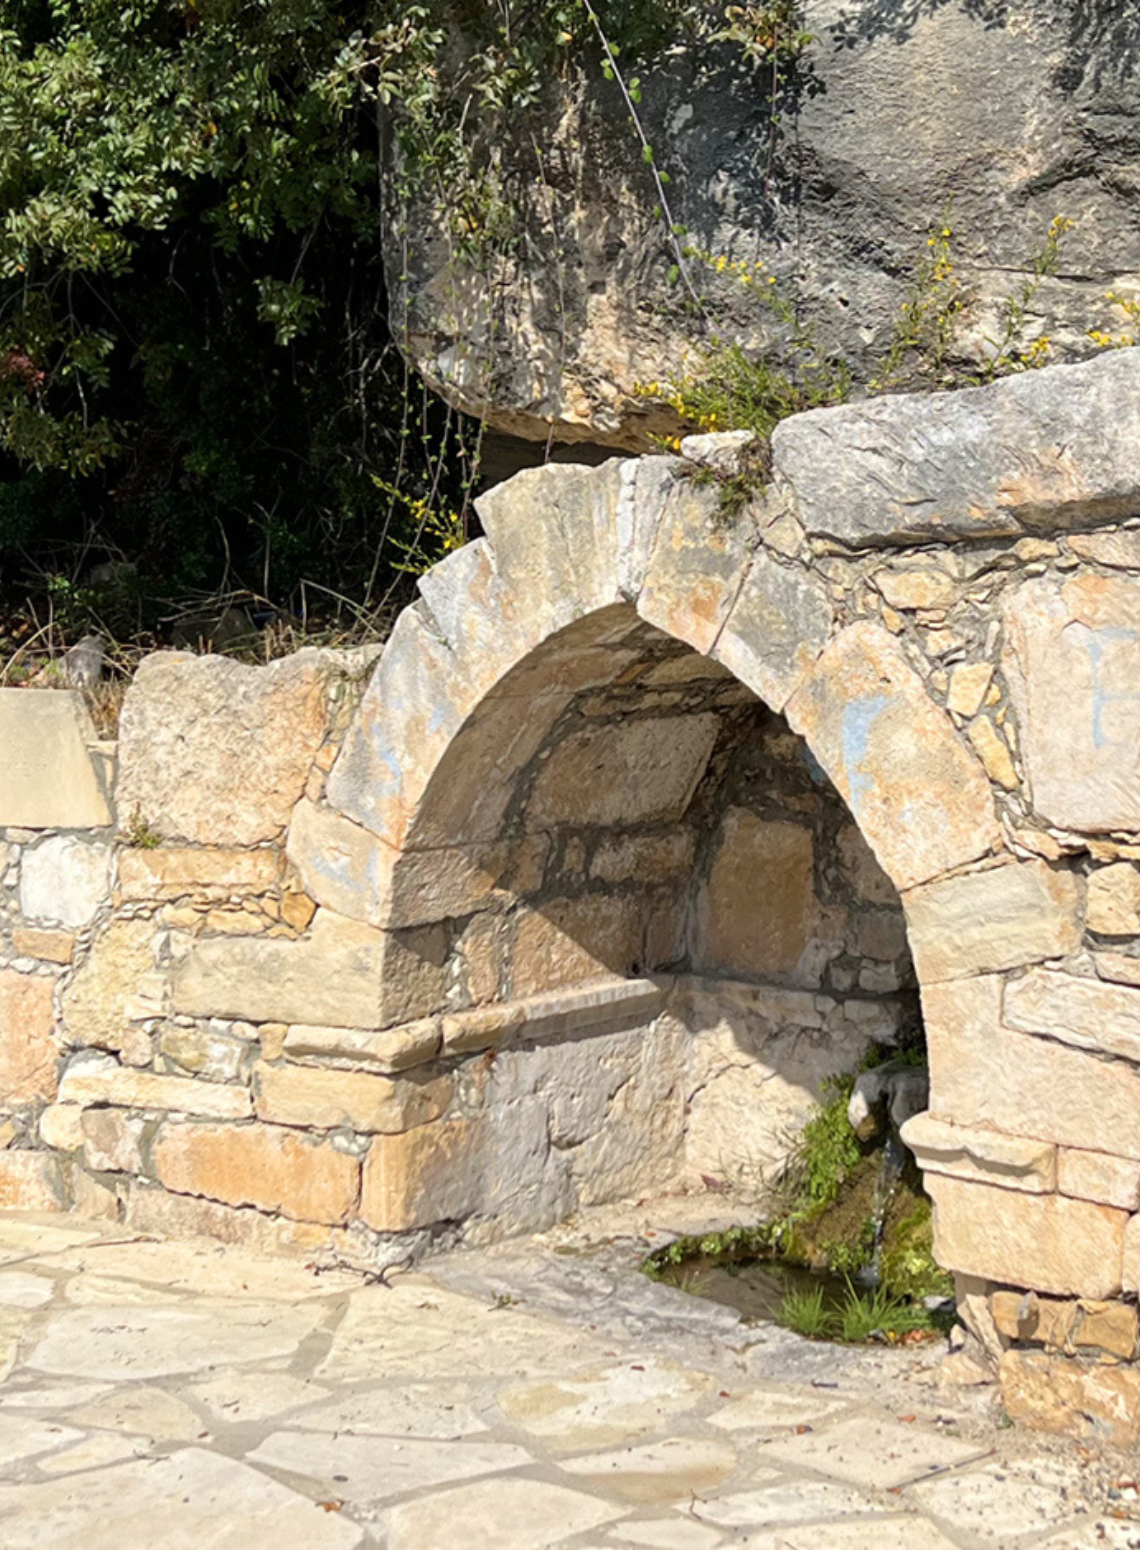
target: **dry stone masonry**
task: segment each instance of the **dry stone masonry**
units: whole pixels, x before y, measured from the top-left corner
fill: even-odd
[[[724,517],[716,475],[734,442],[696,438],[676,457],[527,471],[482,499],[484,535],[428,572],[381,654],[307,650],[265,669],[165,652],[144,662],[126,697],[117,752],[97,742],[78,697],[62,691],[0,691],[0,1205],[66,1209],[379,1265],[442,1242],[544,1228],[584,1205],[716,1181],[743,1189],[778,1160],[829,1076],[924,1020],[931,1062],[930,1107],[904,1126],[936,1205],[936,1253],[958,1275],[962,1312],[1002,1374],[1009,1409],[1035,1422],[1135,1441],[1140,1422],[1136,1297],[1140,1286],[1140,484],[1140,354],[1125,352],[968,392],[816,411],[785,422],[775,435],[773,483],[735,520]]]

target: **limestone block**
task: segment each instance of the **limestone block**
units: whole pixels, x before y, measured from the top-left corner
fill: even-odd
[[[381,932],[323,909],[316,914],[309,938],[296,941],[233,938],[198,942],[176,968],[172,980],[173,1008],[182,1013],[294,1024],[319,1024],[374,1029],[432,1014],[443,1001],[446,939],[441,928],[426,927],[401,933]]]
[[[420,834],[419,843],[449,844],[497,837],[504,807],[511,794],[509,774],[525,765],[538,749],[569,696],[541,696],[522,717],[512,698],[484,703],[485,686],[472,681],[468,669],[478,671],[477,665],[461,660],[433,630],[424,604],[405,609],[398,619],[325,787],[330,805],[395,847],[403,846],[430,782],[443,810],[432,813],[434,838]]]
[[[956,598],[957,590],[954,578],[944,570],[929,566],[914,568],[884,569],[874,572],[874,582],[884,599],[891,607],[904,612],[933,609],[946,609],[952,606]]]
[[[149,848],[127,846],[118,851],[118,889],[125,902],[171,900],[188,896],[210,899],[257,895],[273,892],[281,882],[282,862],[280,851],[274,848],[243,849],[169,846]]]
[[[135,1001],[142,988],[148,987],[154,972],[155,926],[145,919],[114,919],[96,938],[92,950],[62,994],[62,1020],[66,1035],[73,1043],[116,1050],[121,1049]],[[160,1015],[161,1007],[156,1005],[151,1015]]]
[[[556,747],[540,769],[525,815],[529,828],[546,828],[558,825],[631,825],[648,821],[675,822],[682,817],[703,774],[717,740],[720,724],[714,713],[677,717],[650,717],[591,727],[571,733]]]
[[[1043,1035],[1081,1048],[1118,1055],[1140,1063],[1140,990],[1038,968],[1007,984],[1003,1000],[1003,1022],[1013,1029]]]
[[[1000,1375],[1003,1404],[1011,1419],[1036,1429],[1126,1449],[1135,1447],[1140,1438],[1140,1371],[1131,1366],[1110,1366],[1061,1355],[1011,1349],[1001,1358]]]
[[[756,553],[727,620],[710,654],[779,713],[810,671],[825,646],[834,614],[824,584],[809,571],[777,561],[764,549]]]
[[[645,934],[641,903],[637,898],[588,894],[574,900],[556,900],[537,909],[518,912],[511,958],[511,997],[523,997],[582,981],[634,972],[643,961]]]
[[[1123,351],[1106,353],[1088,363],[1017,375],[991,386],[948,394],[895,396],[796,415],[778,425],[772,438],[775,475],[793,488],[797,513],[809,534],[831,537],[855,547],[913,540],[931,542],[1076,528],[1133,514],[1137,496],[1132,450],[1136,429],[1134,415],[1120,409],[1135,402],[1138,365]]]
[[[594,850],[590,866],[590,876],[607,883],[637,882],[642,884],[687,879],[692,870],[695,851],[695,834],[691,828],[679,828],[667,834],[627,835],[604,835]]]
[[[1089,875],[1087,887],[1087,925],[1090,930],[1103,935],[1132,937],[1140,934],[1140,869],[1130,862],[1121,862],[1098,868]]]
[[[109,1105],[123,1108],[179,1112],[208,1118],[229,1119],[247,1118],[253,1112],[250,1096],[246,1088],[166,1075],[123,1067],[111,1061],[89,1059],[72,1063],[63,1074],[59,1089],[59,1102],[85,1106]]]
[[[1121,1291],[1124,1236],[1127,1212],[1058,1195],[1040,1195],[968,1181],[941,1173],[929,1173],[925,1182],[934,1204],[934,1254],[940,1265],[973,1275],[1056,1294],[1096,1298],[1112,1298]]]
[[[254,1106],[258,1118],[276,1124],[319,1129],[332,1129],[346,1126],[360,1133],[399,1133],[439,1118],[448,1109],[453,1093],[452,1075],[392,1077],[317,1067],[259,1064],[253,1074]]]
[[[662,515],[637,606],[640,617],[705,655],[710,653],[732,608],[748,565],[749,547],[755,536],[754,523],[746,513],[730,525],[718,520],[719,488],[686,480],[674,487]]]
[[[860,623],[843,630],[826,648],[809,679],[787,704],[788,719],[833,779],[878,860],[898,888],[909,888],[998,848],[1001,842],[989,783],[980,765],[958,736],[947,713],[934,704],[894,638],[877,624]]]
[[[870,904],[900,906],[900,898],[896,887],[883,870],[859,829],[853,824],[847,824],[840,831],[838,838],[838,853],[845,879],[860,901]]]
[[[96,1171],[122,1172],[137,1175],[148,1171],[143,1148],[155,1129],[154,1122],[111,1108],[95,1108],[82,1111],[81,1127],[85,1164]]]
[[[1057,1188],[1062,1194],[1118,1207],[1133,1212],[1140,1210],[1140,1164],[1135,1160],[1104,1153],[1062,1148],[1058,1155]]]
[[[109,895],[112,852],[108,846],[89,843],[71,835],[55,835],[27,848],[22,859],[20,879],[20,903],[23,914],[30,920],[48,920],[74,929],[86,925]]]
[[[15,928],[12,934],[13,947],[17,956],[34,958],[62,965],[70,964],[74,955],[75,935],[68,931],[36,928]]]
[[[163,1125],[153,1147],[154,1167],[159,1182],[175,1193],[199,1195],[233,1206],[251,1205],[262,1211],[279,1212],[295,1220],[332,1224],[343,1224],[354,1213],[360,1186],[360,1160],[290,1130],[268,1125],[171,1124]]]
[[[677,483],[678,460],[667,456],[642,456],[623,463],[621,492],[617,513],[618,535],[618,586],[623,597],[635,601],[641,590],[662,515]]]
[[[956,714],[968,719],[974,716],[981,707],[993,677],[993,670],[990,664],[985,662],[963,663],[958,664],[951,670],[947,708]]]
[[[1125,1231],[1123,1266],[1123,1289],[1126,1295],[1135,1295],[1140,1292],[1140,1215],[1131,1215]]]
[[[1074,952],[1080,943],[1079,885],[1073,873],[1053,870],[1042,860],[1009,863],[935,882],[908,891],[905,901],[908,932],[917,975],[923,984],[1024,965]]]
[[[1024,760],[1034,808],[1046,821],[1061,828],[1092,833],[1140,828],[1140,579],[1084,575],[1062,582],[1043,577],[1029,580],[1006,595],[1003,605],[1005,636],[1003,664],[1017,716]]]
[[[493,896],[512,859],[508,845],[457,845],[421,851],[398,851],[333,809],[303,800],[293,812],[286,848],[310,896],[338,913],[376,925],[402,928],[469,914]]]
[[[239,1245],[258,1253],[274,1255],[325,1252],[333,1248],[337,1230],[329,1226],[268,1216],[258,1209],[232,1207],[199,1197],[169,1193],[165,1189],[131,1179],[126,1188],[125,1222],[135,1232],[155,1234],[165,1238],[211,1238],[217,1242]]]
[[[160,1055],[183,1072],[214,1082],[232,1082],[245,1079],[252,1061],[252,1050],[245,1040],[199,1027],[186,1028],[175,1024],[168,1024],[162,1029],[158,1043]]]
[[[483,1125],[477,1120],[451,1119],[398,1134],[375,1136],[364,1164],[359,1215],[368,1225],[382,1232],[399,1232],[441,1221],[458,1221],[479,1210],[485,1188],[480,1155],[486,1138]]]
[[[1119,1155],[1140,1159],[1140,1074],[1126,1062],[1104,1060],[1091,1053],[1048,1039],[1012,1031],[1001,1026],[1001,979],[996,975],[923,987],[922,999],[931,1069],[931,1111],[937,1118],[1091,1151],[1111,1150]]]
[[[143,659],[124,701],[120,726],[117,804],[122,818],[137,813],[150,830],[164,837],[220,846],[250,846],[278,837],[303,789],[315,754],[328,729],[330,688],[343,669],[337,654],[308,648],[264,667],[249,666],[227,658],[162,652]]]
[[[0,969],[0,1107],[40,1099],[50,1099],[55,1095],[58,1053],[53,1038],[53,981],[47,977],[26,975]]]
[[[281,1052],[292,1058],[319,1057],[345,1066],[396,1072],[431,1061],[440,1053],[442,1038],[440,1023],[438,1019],[424,1019],[384,1030],[367,1030],[300,1024],[288,1029],[284,1036]],[[262,1046],[265,1051],[264,1029]]]
[[[97,738],[81,694],[62,690],[0,689],[0,746],[4,751],[4,779],[0,797],[0,827],[83,829],[105,827],[114,820],[89,747]]]
[[[822,910],[814,892],[814,855],[811,829],[804,825],[760,819],[746,809],[730,808],[724,818],[722,834],[708,878],[698,898],[698,940],[693,953],[697,965],[757,974],[791,975],[821,924]]]
[[[1126,570],[1140,570],[1140,529],[1123,529],[1115,532],[1097,532],[1071,535],[1068,540],[1068,548],[1081,559],[1111,568]]]
[[[48,1152],[8,1149],[0,1152],[0,1210],[55,1212],[66,1208],[67,1201],[67,1163]]]
[[[1100,978],[1116,983],[1121,983],[1140,987],[1140,957],[1135,957],[1122,953],[1096,952],[1091,955]]]
[[[995,1291],[991,1298],[991,1308],[997,1328],[1009,1340],[1034,1341],[1063,1350],[1089,1346],[1130,1361],[1136,1353],[1139,1321],[1136,1308],[1118,1301],[1058,1300],[1025,1295],[1015,1291]]]
[[[967,1180],[1035,1193],[1052,1193],[1057,1187],[1057,1148],[1051,1144],[974,1127],[954,1125],[923,1112],[909,1119],[901,1129],[901,1137],[924,1172],[936,1172]]]
[[[70,1104],[51,1104],[41,1112],[38,1126],[40,1138],[46,1146],[55,1150],[69,1152],[78,1150],[83,1144],[84,1136],[81,1123],[84,1110],[78,1106]]]

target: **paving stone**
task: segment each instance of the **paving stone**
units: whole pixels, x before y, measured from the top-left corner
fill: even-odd
[[[188,1391],[217,1421],[232,1424],[277,1419],[303,1407],[310,1406],[328,1397],[329,1390],[309,1379],[302,1379],[286,1373],[259,1368],[254,1370],[233,1369],[191,1386]],[[306,1424],[311,1425],[310,1417],[306,1416]]]
[[[733,1543],[745,1550],[955,1550],[952,1542],[943,1535],[929,1519],[911,1516],[785,1527],[773,1532],[763,1531]]]
[[[658,1519],[642,1522],[625,1522],[611,1532],[612,1536],[605,1541],[606,1545],[643,1546],[650,1550],[710,1550],[723,1543],[723,1537],[717,1530],[691,1519],[684,1521]]]
[[[363,1540],[363,1530],[343,1516],[323,1511],[319,1505],[244,1465],[199,1449],[188,1449],[166,1458],[125,1463],[98,1473],[65,1478],[45,1484],[0,1487],[0,1520],[3,1524],[5,1550],[108,1550],[153,1544],[159,1532],[164,1550],[250,1550],[251,1546],[305,1545],[305,1550],[354,1550]]]
[[[364,1393],[345,1395],[295,1418],[295,1424],[311,1431],[370,1434],[438,1439],[464,1437],[488,1431],[488,1426],[476,1405],[477,1390],[468,1382],[440,1380],[435,1382],[372,1389]],[[485,1400],[481,1409],[490,1408]]]
[[[0,1272],[0,1306],[26,1308],[38,1307],[51,1300],[55,1284],[45,1277],[14,1270]]]
[[[387,1514],[387,1550],[438,1550],[452,1541],[460,1524],[464,1550],[551,1550],[573,1536],[620,1518],[627,1509],[586,1494],[537,1480],[508,1478],[486,1481],[402,1504]]]
[[[45,1332],[28,1357],[28,1365],[40,1371],[121,1381],[145,1379],[173,1373],[192,1372],[237,1361],[250,1362],[294,1354],[300,1342],[310,1334],[321,1319],[321,1310],[310,1306],[211,1303],[204,1298],[190,1307],[123,1308],[110,1318],[106,1307],[65,1309],[53,1315]]]
[[[761,1463],[778,1460],[834,1477],[865,1488],[891,1489],[983,1456],[987,1450],[956,1439],[930,1434],[918,1427],[862,1416],[838,1422],[827,1428],[764,1444],[760,1455]]]
[[[576,1457],[562,1462],[560,1468],[566,1473],[587,1478],[598,1488],[627,1501],[645,1505],[662,1504],[680,1499],[691,1500],[694,1496],[703,1497],[718,1486],[735,1468],[737,1460],[736,1450],[725,1441],[680,1436],[642,1445]]]
[[[708,1417],[709,1424],[730,1431],[763,1431],[788,1429],[805,1424],[815,1425],[848,1407],[844,1401],[829,1401],[814,1393],[798,1393],[794,1391],[757,1388],[727,1403]]]
[[[321,1492],[355,1502],[381,1501],[412,1491],[520,1468],[534,1462],[532,1456],[522,1447],[501,1443],[441,1441],[403,1438],[398,1440],[375,1435],[365,1437],[284,1431],[269,1435],[248,1457],[248,1461],[314,1478]]]
[[[923,1508],[951,1528],[1000,1543],[1033,1532],[1040,1533],[1072,1515],[1072,1506],[1062,1490],[1025,1479],[994,1466],[916,1487],[914,1493]]]
[[[0,1467],[7,1467],[22,1460],[57,1449],[65,1444],[77,1443],[84,1437],[81,1431],[47,1422],[30,1422],[23,1417],[0,1414]],[[3,1528],[0,1527],[0,1542],[3,1542]],[[4,1520],[0,1514],[0,1525]]]
[[[543,1439],[550,1448],[567,1451],[621,1443],[660,1429],[667,1419],[692,1409],[712,1386],[706,1375],[654,1358],[648,1358],[644,1363],[617,1365],[528,1387],[509,1389],[499,1394],[499,1407],[513,1424]]]
[[[784,1480],[703,1502],[700,1509],[702,1517],[720,1525],[737,1528],[763,1527],[778,1524],[793,1524],[880,1512],[881,1508],[854,1489],[833,1483],[807,1480]],[[774,1471],[761,1471],[761,1480],[767,1475],[775,1482],[778,1478]]]
[[[64,1411],[106,1395],[109,1391],[106,1384],[76,1383],[43,1385],[28,1389],[10,1390],[0,1394],[0,1407],[15,1410],[41,1410],[51,1412]]]
[[[122,1390],[71,1411],[69,1419],[80,1425],[146,1436],[169,1441],[191,1441],[201,1437],[207,1430],[200,1416],[188,1406],[160,1388],[145,1385]]]
[[[151,1440],[96,1434],[61,1452],[37,1461],[37,1467],[44,1475],[57,1476],[95,1469],[118,1462],[126,1458],[145,1456]]]

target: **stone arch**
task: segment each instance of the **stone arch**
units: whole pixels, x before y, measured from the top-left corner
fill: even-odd
[[[628,978],[622,994],[585,982],[525,1008],[495,993],[474,997],[453,978],[456,926],[515,879],[499,845],[512,782],[582,673],[647,630],[726,670],[806,741],[903,899],[933,1061],[931,1111],[910,1126],[936,1202],[936,1246],[945,1264],[991,1283],[1096,1299],[1136,1287],[1140,1254],[1140,1099],[1131,969],[1103,952],[1113,890],[1130,887],[1140,843],[1140,701],[1134,688],[1140,559],[1128,530],[1096,532],[1140,512],[1131,458],[1137,365],[1121,355],[939,399],[896,399],[796,417],[776,432],[772,488],[735,523],[721,522],[715,472],[699,465],[726,448],[688,446],[689,461],[659,458],[529,472],[481,503],[486,535],[422,579],[420,600],[399,619],[327,780],[316,776],[292,815],[287,849],[319,911],[299,942],[199,942],[173,971],[174,1010],[284,1024],[292,1090],[304,1087],[307,1061],[366,1058],[421,1085],[443,1060],[452,1097],[417,1097],[397,1144],[380,1128],[364,1156],[360,1219],[382,1233],[495,1214],[495,1199],[474,1204],[464,1190],[473,1174],[461,1095],[479,1084],[478,1060],[518,1018],[549,1032],[647,1008],[655,989]],[[258,1091],[257,1118],[289,1124]]]

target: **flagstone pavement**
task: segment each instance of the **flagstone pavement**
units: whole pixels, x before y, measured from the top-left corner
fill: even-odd
[[[163,1241],[76,1219],[0,1213],[0,1550],[292,1550],[544,1550],[718,1550],[1002,1550],[1140,1547],[1140,1505],[1126,1458],[1002,1426],[992,1389],[942,1386],[937,1373],[943,1350],[819,1346],[650,1282],[635,1269],[641,1255],[665,1234],[652,1215],[630,1210],[525,1241],[444,1255],[386,1285],[355,1272],[251,1255],[204,1240]]]

